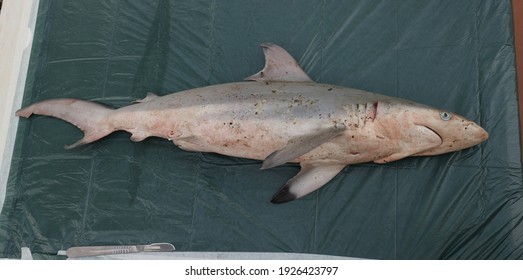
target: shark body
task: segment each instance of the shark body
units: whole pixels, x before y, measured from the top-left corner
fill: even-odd
[[[461,116],[407,100],[345,87],[316,83],[303,71],[293,57],[282,48],[273,44],[262,44],[266,60],[265,69],[245,79],[253,81],[222,84],[193,89],[162,96],[152,94],[132,105],[116,109],[111,109],[99,103],[77,99],[55,99],[39,102],[17,111],[16,115],[27,118],[33,114],[52,116],[70,122],[82,130],[85,134],[82,139],[66,148],[72,148],[95,141],[117,130],[124,130],[132,133],[131,140],[140,141],[150,136],[166,138],[182,149],[190,151],[212,152],[230,156],[263,160],[262,170],[289,162],[300,163],[301,171],[281,187],[272,198],[272,202],[281,203],[299,198],[323,186],[348,165],[367,162],[385,163],[411,156],[431,156],[464,149],[478,144],[488,139],[488,133],[477,124]]]

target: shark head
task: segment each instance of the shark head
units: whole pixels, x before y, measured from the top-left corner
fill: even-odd
[[[375,118],[380,124],[380,130],[383,134],[382,138],[389,139],[394,139],[394,142],[397,146],[396,151],[383,157],[378,158],[373,162],[380,163],[385,163],[397,160],[409,156],[430,156],[442,154],[469,148],[487,140],[488,134],[482,127],[460,115],[437,109],[421,104],[405,100],[397,99],[392,99],[388,100],[384,99],[377,107]]]
[[[415,117],[414,121],[416,125],[425,127],[431,131],[441,139],[441,143],[438,145],[427,150],[414,154],[412,156],[426,156],[437,155],[460,150],[474,146],[488,139],[489,135],[483,128],[474,122],[460,115],[445,111],[423,106],[416,111]]]

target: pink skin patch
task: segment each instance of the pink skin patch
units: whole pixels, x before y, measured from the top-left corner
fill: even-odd
[[[378,106],[378,102],[374,102],[372,108],[371,113],[369,117],[372,121],[374,121],[376,117],[377,113]]]

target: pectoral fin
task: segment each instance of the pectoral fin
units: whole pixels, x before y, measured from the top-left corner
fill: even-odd
[[[285,147],[270,154],[264,161],[261,168],[262,170],[274,167],[293,160],[305,154],[342,133],[347,128],[342,125],[320,130],[313,134],[305,135],[289,141]]]
[[[299,173],[280,188],[278,192],[273,197],[271,201],[273,203],[282,203],[292,201],[308,194],[318,189],[327,183],[336,176],[339,172],[343,170],[346,164],[327,160],[320,160],[322,161],[305,162],[301,162],[301,169]]]

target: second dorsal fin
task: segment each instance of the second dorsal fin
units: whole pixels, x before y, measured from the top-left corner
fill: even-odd
[[[263,81],[278,81],[301,82],[313,82],[310,78],[303,70],[296,61],[286,50],[279,46],[271,43],[264,43],[260,45],[263,49],[265,56],[265,67],[259,72],[244,79],[246,80]]]
[[[133,101],[133,103],[142,103],[151,101],[159,97],[159,96],[154,93],[150,92],[148,92],[147,96],[145,98]]]

